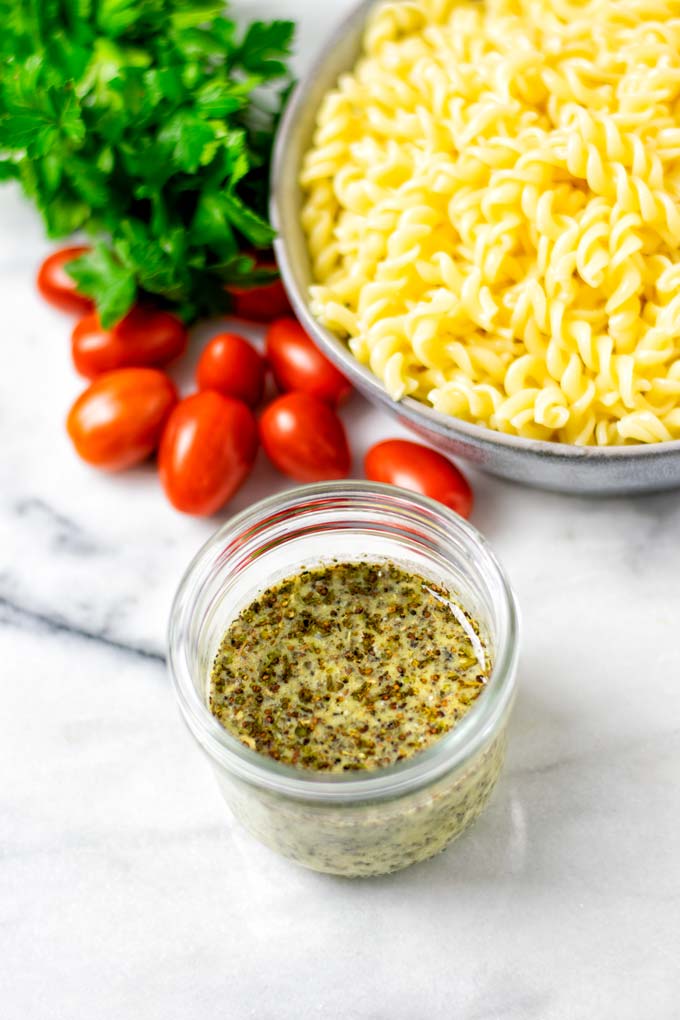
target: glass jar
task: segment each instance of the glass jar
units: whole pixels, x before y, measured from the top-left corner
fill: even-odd
[[[173,604],[169,630],[169,663],[182,715],[211,762],[225,798],[234,814],[256,838],[298,863],[317,870],[347,876],[367,876],[393,871],[438,853],[480,814],[496,783],[504,757],[507,724],[513,702],[518,651],[518,620],[514,598],[500,565],[484,539],[471,525],[439,503],[396,487],[351,480],[300,487],[266,499],[233,518],[204,545],[187,570]],[[223,636],[231,620],[265,588],[300,569],[331,560],[390,560],[446,587],[479,624],[492,662],[492,672],[484,690],[460,722],[428,749],[387,768],[328,774],[284,765],[250,749],[222,727],[207,708],[211,666]]]

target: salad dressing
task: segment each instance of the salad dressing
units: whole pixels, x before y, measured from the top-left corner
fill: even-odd
[[[454,727],[476,701],[488,678],[490,666],[478,626],[444,588],[392,562],[336,562],[300,571],[267,589],[246,607],[226,630],[212,669],[209,703],[212,713],[227,730],[252,749],[287,764],[327,773],[386,767],[422,751]]]

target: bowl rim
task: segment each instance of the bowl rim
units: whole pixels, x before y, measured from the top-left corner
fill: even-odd
[[[306,330],[334,364],[354,381],[374,400],[402,413],[403,417],[452,439],[470,440],[479,447],[494,448],[502,447],[538,457],[571,461],[647,460],[662,459],[680,451],[680,439],[651,443],[582,446],[550,440],[538,440],[502,432],[446,414],[408,396],[397,401],[388,394],[382,381],[354,357],[341,339],[316,320],[310,310],[308,297],[296,282],[284,226],[286,219],[285,207],[286,169],[288,153],[298,121],[305,108],[308,94],[318,75],[345,32],[356,29],[365,22],[370,11],[386,0],[361,0],[332,27],[320,44],[315,57],[306,72],[300,76],[287,103],[276,133],[271,165],[269,210],[270,220],[276,232],[273,247],[280,274],[294,310]]]

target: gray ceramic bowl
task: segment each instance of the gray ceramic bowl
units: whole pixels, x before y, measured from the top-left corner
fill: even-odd
[[[334,85],[339,75],[353,66],[357,57],[366,17],[376,0],[363,0],[322,45],[316,61],[297,85],[279,129],[274,156],[272,184],[271,217],[279,236],[274,245],[283,280],[298,317],[323,351],[368,399],[384,408],[434,446],[472,462],[483,470],[529,485],[571,493],[612,494],[660,490],[680,486],[680,442],[599,448],[539,441],[510,436],[442,414],[410,397],[396,403],[386,392],[382,382],[354,358],[343,342],[312,318],[307,298],[311,275],[306,243],[300,221],[301,192],[297,184],[302,158],[311,141],[317,110],[324,93]]]

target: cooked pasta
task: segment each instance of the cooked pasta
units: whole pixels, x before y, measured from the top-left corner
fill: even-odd
[[[650,443],[680,438],[680,0],[416,0],[380,6],[367,25],[362,58],[325,98],[301,175],[304,198],[302,217],[312,263],[311,309],[320,322],[347,339],[352,353],[382,379],[393,399],[411,395],[447,414],[515,435],[578,444]]]

